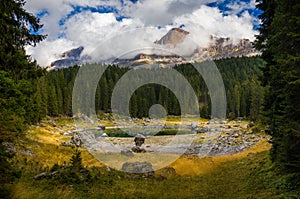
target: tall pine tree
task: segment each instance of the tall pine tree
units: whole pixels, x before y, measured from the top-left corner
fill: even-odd
[[[285,171],[291,172],[300,171],[300,102],[300,23],[300,3],[296,0],[285,1],[273,0],[260,0],[258,6],[264,13],[260,16],[262,23],[259,34],[256,41],[256,47],[264,52],[262,56],[268,65],[263,69],[264,74],[263,81],[265,86],[268,88],[265,103],[265,111],[269,119],[268,122],[270,126],[273,144],[271,153],[274,161],[277,165]]]

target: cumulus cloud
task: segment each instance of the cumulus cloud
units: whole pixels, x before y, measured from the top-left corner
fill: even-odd
[[[35,47],[27,46],[26,49],[27,53],[37,60],[38,64],[41,66],[49,66],[51,62],[52,62],[60,58],[61,53],[76,47],[78,47],[78,43],[65,39],[60,38],[62,39],[58,39],[51,41],[47,40],[42,42]]]
[[[211,0],[195,1],[191,0],[142,0],[135,3],[129,0],[118,1],[96,0],[28,0],[25,8],[36,14],[46,10],[47,14],[42,17],[41,21],[44,25],[43,33],[48,34],[48,38],[36,47],[27,47],[27,53],[31,55],[42,66],[50,65],[51,62],[58,59],[58,55],[66,51],[79,46],[84,46],[83,55],[92,56],[96,61],[114,58],[133,50],[145,48],[143,50],[149,52],[156,48],[161,48],[161,46],[155,45],[153,41],[158,40],[172,28],[177,27],[183,24],[185,29],[190,32],[189,36],[190,40],[178,46],[178,48],[173,50],[181,54],[188,53],[193,49],[191,42],[203,47],[208,44],[210,35],[225,37],[230,37],[234,39],[246,38],[253,39],[255,32],[253,29],[253,17],[246,11],[241,14],[237,15],[237,11],[225,14],[216,7],[211,7],[203,5],[212,2],[216,2]],[[88,9],[69,15],[74,10],[74,6],[87,6],[90,8],[100,6],[109,6],[114,7],[116,11],[107,13],[92,12]],[[230,4],[232,10],[237,10],[238,4]],[[63,19],[65,19],[63,24],[58,23]],[[120,16],[124,18],[117,20]]]
[[[246,38],[252,40],[253,40],[256,33],[253,29],[252,18],[247,11],[242,16],[238,17],[237,15],[231,15],[223,16],[219,9],[203,5],[197,10],[190,14],[183,15],[175,18],[174,23],[176,25],[185,24],[185,29],[191,32],[191,36],[193,40],[201,46],[205,46],[209,41],[209,36],[212,35],[220,37],[229,37],[234,40],[238,40],[242,38]]]

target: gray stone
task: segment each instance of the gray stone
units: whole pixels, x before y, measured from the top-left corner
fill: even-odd
[[[137,134],[134,139],[135,144],[137,147],[141,147],[145,140],[145,136],[141,135],[142,134]]]
[[[132,151],[130,150],[123,150],[121,151],[121,155],[123,155],[129,157],[133,157],[134,155]]]
[[[61,142],[60,146],[61,145],[62,146],[69,147],[73,147],[73,144],[70,142]]]
[[[80,137],[76,134],[74,134],[71,138],[71,143],[75,144],[76,147],[80,147],[81,145],[81,141]]]
[[[66,132],[60,133],[65,136],[69,136],[74,134],[74,131],[71,130]]]
[[[10,151],[14,153],[17,153],[17,151],[13,143],[9,142],[3,142],[2,144],[6,149],[6,150]]]
[[[191,125],[191,129],[195,130],[198,126],[199,125],[195,122],[194,121]]]
[[[162,172],[162,175],[166,177],[169,176],[176,176],[177,175],[176,170],[172,167],[166,167],[164,168],[163,168],[161,172]]]
[[[145,149],[138,146],[134,146],[130,149],[134,152],[137,153],[144,153],[147,151]]]
[[[97,127],[101,130],[105,130],[105,126],[101,125],[100,125]]]
[[[56,125],[54,121],[48,121],[48,122],[52,127],[56,127]]]
[[[34,177],[35,180],[39,180],[45,178],[47,178],[48,177],[47,172],[43,172],[35,176]]]
[[[100,136],[103,137],[107,137],[109,136],[105,133],[104,133]]]
[[[27,155],[31,156],[35,155],[34,154],[30,148],[25,148],[25,150],[24,150]]]
[[[252,122],[250,122],[247,126],[247,128],[252,128],[255,124]]]
[[[146,177],[154,176],[154,172],[152,166],[152,164],[148,162],[125,162],[122,166],[121,170],[128,173],[139,173],[146,174]]]

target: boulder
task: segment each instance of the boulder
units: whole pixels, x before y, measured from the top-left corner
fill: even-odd
[[[198,133],[204,133],[208,132],[208,128],[204,127],[200,127],[202,128],[198,128]]]
[[[121,170],[128,173],[138,173],[145,174],[146,177],[154,176],[154,172],[152,166],[152,164],[148,162],[125,162],[122,166]]]
[[[134,139],[135,144],[137,147],[141,147],[145,140],[145,136],[141,135],[142,134],[137,134]]]
[[[197,122],[193,122],[191,125],[191,129],[194,130],[198,127],[198,126]]]
[[[123,150],[121,151],[121,155],[123,155],[129,157],[133,157],[134,155],[132,151],[130,150]]]
[[[147,151],[143,148],[138,146],[134,146],[130,149],[134,152],[137,153],[144,153]]]
[[[174,176],[178,175],[176,174],[176,170],[172,167],[166,167],[161,170],[161,175],[165,177]]]
[[[80,147],[81,145],[81,141],[80,137],[76,134],[74,134],[71,138],[71,143],[75,144],[76,147]]]

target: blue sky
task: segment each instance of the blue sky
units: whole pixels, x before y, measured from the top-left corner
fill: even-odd
[[[229,37],[235,40],[246,38],[253,40],[259,24],[258,16],[261,12],[255,8],[255,0],[237,0],[239,1],[227,0],[223,1],[217,0],[116,0],[109,1],[105,0],[27,0],[26,9],[39,17],[44,25],[43,29],[39,33],[47,34],[48,38],[40,44],[36,48],[28,47],[27,52],[43,66],[48,65],[51,60],[57,59],[58,55],[66,50],[80,46],[85,46],[84,53],[89,54],[97,45],[113,35],[121,34],[122,39],[117,38],[119,48],[123,51],[130,50],[126,48],[140,48],[144,45],[149,45],[162,36],[170,29],[174,27],[180,27],[189,31],[192,38],[199,46],[203,46],[207,44],[209,35],[224,37]],[[103,54],[103,59],[109,58],[109,56],[117,56],[112,52],[108,52]],[[132,32],[126,36],[125,32],[133,29],[138,29],[137,33]],[[143,33],[138,32],[142,29],[144,29]],[[108,45],[106,48],[111,49]]]

